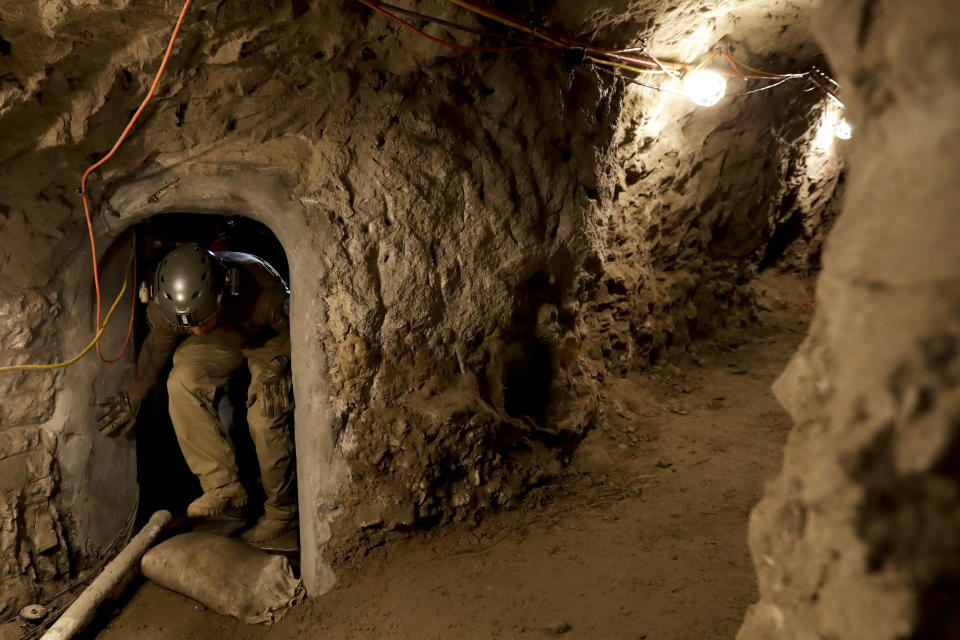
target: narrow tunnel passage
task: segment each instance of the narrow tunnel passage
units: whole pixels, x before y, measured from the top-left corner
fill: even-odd
[[[100,340],[98,258],[110,301],[130,246],[102,246],[141,222],[141,273],[146,276],[174,241],[251,252],[278,264],[285,248],[297,290],[289,364],[296,376],[303,586],[315,602],[290,618],[289,637],[543,637],[695,639],[738,636],[743,640],[795,637],[916,639],[954,628],[958,569],[956,455],[960,355],[956,129],[960,28],[954,0],[820,2],[816,0],[536,2],[517,7],[477,0],[336,3],[278,0],[266,3],[24,1],[0,6],[0,203],[0,369],[0,498],[0,619],[76,589],[127,541],[139,458],[141,522],[156,507],[188,512],[201,488],[167,410],[176,395],[232,434],[243,475],[221,504],[261,503],[243,392],[259,376],[225,375],[212,387],[174,363],[143,405],[138,442],[104,437],[94,404],[132,377],[129,354],[114,367],[78,352]],[[256,636],[159,593],[156,582],[103,637],[171,637],[190,637]],[[267,223],[284,247],[243,220],[204,215],[227,211]],[[142,355],[146,326],[140,306],[135,347]],[[124,337],[115,322],[104,343]]]

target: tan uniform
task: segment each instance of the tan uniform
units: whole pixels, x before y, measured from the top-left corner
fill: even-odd
[[[228,444],[215,404],[216,391],[227,383],[232,373],[246,362],[252,378],[247,397],[257,399],[248,411],[248,423],[259,461],[262,482],[267,498],[264,508],[266,517],[288,520],[296,516],[294,449],[286,415],[271,419],[264,413],[257,379],[275,356],[290,354],[289,320],[286,304],[289,293],[282,279],[269,265],[249,254],[222,252],[217,254],[226,269],[235,267],[239,276],[238,296],[225,291],[220,321],[209,334],[195,335],[166,321],[155,302],[148,304],[147,314],[151,329],[138,358],[135,380],[128,392],[132,400],[140,402],[154,384],[174,348],[173,367],[167,382],[170,415],[184,457],[206,492],[239,480],[235,454]]]

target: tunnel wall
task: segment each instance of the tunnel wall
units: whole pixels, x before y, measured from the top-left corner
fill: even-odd
[[[60,481],[56,459],[56,439],[49,432],[38,429],[53,415],[58,380],[55,374],[26,373],[13,375],[8,374],[0,380],[0,394],[4,395],[0,415],[0,559],[0,602],[6,602],[32,590],[37,582],[57,580],[68,575],[71,567],[65,528],[61,512],[51,498],[56,494]],[[13,293],[0,296],[0,342],[4,362],[26,362],[50,356],[55,351],[49,347],[56,339],[54,319],[59,307],[58,297],[35,287],[39,280],[32,280],[33,287],[13,288]],[[4,235],[0,240],[0,252],[9,236]]]
[[[924,0],[907,4],[887,0],[836,3],[820,13],[816,29],[845,88],[855,134],[851,147],[849,188],[842,214],[828,239],[817,287],[817,311],[807,338],[773,389],[794,420],[781,473],[767,485],[763,500],[752,512],[749,537],[762,598],[750,611],[737,637],[741,639],[866,638],[881,640],[957,637],[960,632],[957,598],[960,594],[960,271],[960,188],[956,179],[960,158],[960,17],[955,1]]]
[[[705,109],[680,96],[635,85],[628,86],[615,140],[614,190],[605,213],[606,250],[603,279],[587,304],[588,353],[614,372],[661,363],[669,347],[684,346],[724,325],[743,326],[756,318],[756,291],[750,285],[760,268],[790,269],[802,276],[817,272],[823,235],[835,219],[845,166],[845,145],[814,146],[825,104],[821,92],[806,92],[803,81],[790,82],[770,91],[740,95],[734,94],[763,86],[761,81],[748,86],[731,77],[728,82],[728,97],[716,105]],[[665,11],[661,6],[612,3],[604,11],[586,12],[585,25],[612,40],[651,34],[650,46],[662,56],[695,61],[715,46],[723,46],[743,62],[768,69],[803,70],[822,63],[822,53],[810,30],[809,15],[816,2],[746,2],[740,6],[707,7],[697,2],[678,2]]]

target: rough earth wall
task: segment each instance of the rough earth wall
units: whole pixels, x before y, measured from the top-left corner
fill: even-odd
[[[615,140],[616,186],[606,219],[606,249],[603,280],[588,305],[589,354],[614,372],[657,361],[671,345],[684,345],[723,324],[743,324],[754,318],[755,300],[749,284],[761,267],[792,265],[805,273],[818,269],[820,244],[835,215],[833,204],[844,165],[842,149],[833,144],[813,147],[825,101],[819,92],[802,93],[803,83],[787,83],[768,92],[735,95],[761,85],[730,79],[727,98],[707,109],[693,105],[686,97],[629,85]],[[615,3],[587,14],[585,27],[612,41],[647,36],[653,50],[677,59],[694,61],[719,44],[748,64],[782,71],[807,69],[823,60],[809,27],[809,14],[816,2],[731,3],[719,8],[696,2],[673,3],[670,7]]]
[[[867,638],[874,640],[949,638],[960,636],[960,616],[956,605],[960,592],[960,222],[957,210],[960,149],[960,13],[954,1],[928,0],[907,4],[886,0],[838,3],[818,17],[818,31],[848,93],[851,117],[857,132],[851,148],[849,185],[843,212],[827,242],[817,293],[817,311],[809,335],[774,390],[795,421],[781,474],[767,486],[764,499],[751,515],[750,544],[759,578],[761,600],[750,611],[738,637],[742,639]]]
[[[60,477],[54,456],[55,442],[54,434],[40,428],[53,414],[57,374],[31,373],[5,374],[0,380],[0,546],[0,614],[8,613],[7,603],[19,597],[39,595],[38,583],[50,582],[68,575],[71,567],[63,520],[53,498],[57,493]],[[10,208],[0,207],[0,274],[5,282],[0,287],[0,354],[6,364],[42,361],[55,352],[56,329],[55,320],[60,304],[56,293],[45,290],[53,276],[49,270],[36,270],[26,256],[18,255],[18,247],[32,236],[22,215]]]
[[[676,105],[650,110],[649,102],[635,95],[628,97],[617,142],[619,181],[608,225],[607,252],[603,281],[589,307],[589,323],[592,329],[591,355],[614,371],[657,362],[669,347],[686,345],[722,325],[745,325],[755,319],[756,299],[750,284],[760,268],[792,266],[806,274],[816,269],[822,236],[834,217],[832,210],[842,163],[838,148],[812,149],[823,101],[818,95],[787,92],[753,95],[720,106],[705,114],[704,109],[678,116]]]

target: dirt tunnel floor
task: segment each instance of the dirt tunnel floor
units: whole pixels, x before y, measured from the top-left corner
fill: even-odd
[[[539,638],[560,633],[566,638],[618,640],[698,640],[733,637],[748,605],[756,599],[755,579],[746,543],[747,512],[758,501],[763,481],[777,470],[790,422],[768,390],[803,337],[811,312],[812,285],[782,276],[765,276],[758,285],[766,291],[760,324],[745,330],[727,331],[689,353],[672,355],[670,364],[620,379],[607,379],[604,390],[605,424],[589,436],[561,480],[532,494],[523,509],[492,515],[477,528],[453,527],[372,548],[360,562],[341,568],[341,580],[332,592],[295,610],[273,628],[247,626],[209,611],[187,599],[145,583],[96,637],[102,640],[177,638],[251,640],[266,637],[358,639]]]

